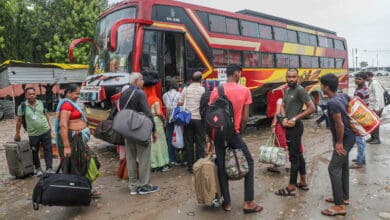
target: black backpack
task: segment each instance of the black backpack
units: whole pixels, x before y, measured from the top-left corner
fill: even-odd
[[[225,94],[224,91],[223,85],[218,87],[218,98],[214,102],[210,104],[206,111],[205,126],[206,134],[212,139],[214,143],[224,143],[224,147],[228,146],[229,140],[234,134],[234,113],[232,104]]]
[[[206,116],[206,112],[209,105],[208,105],[212,91],[206,91],[206,92],[202,94],[200,101],[200,106],[199,110],[201,117],[202,120],[204,120]]]

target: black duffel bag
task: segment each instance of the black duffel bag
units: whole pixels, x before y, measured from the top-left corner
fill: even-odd
[[[124,139],[120,134],[116,132],[112,129],[112,125],[113,121],[111,120],[104,120],[100,122],[99,122],[96,127],[95,129],[94,136],[107,142],[116,145],[124,145]]]
[[[100,122],[97,125],[94,132],[94,137],[101,139],[109,143],[116,145],[125,145],[124,138],[118,133],[112,129],[113,120],[112,122],[112,120],[116,113],[117,113],[116,104],[114,104],[112,108],[109,116],[107,119]]]
[[[91,201],[91,184],[89,180],[84,176],[75,175],[69,174],[58,173],[63,163],[62,161],[61,164],[56,173],[53,174],[47,173],[42,176],[36,185],[34,189],[32,197],[34,211],[39,209],[39,204],[51,206],[89,206]]]

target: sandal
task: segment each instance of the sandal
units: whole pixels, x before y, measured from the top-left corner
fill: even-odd
[[[295,191],[295,189],[292,190],[288,189],[288,187],[285,188],[281,189],[279,189],[276,193],[275,191],[275,195],[282,196],[294,196],[297,194],[293,193],[291,193]]]
[[[273,166],[272,167],[268,167],[267,170],[267,171],[276,173],[280,173],[281,172],[279,168],[280,167]]]
[[[297,187],[302,190],[307,191],[309,190],[309,188],[307,184],[304,184],[298,183]]]
[[[254,208],[250,209],[243,209],[244,214],[246,214],[260,212],[263,210],[263,207],[259,205],[256,205]]]
[[[344,216],[348,213],[345,211],[346,212],[341,212],[337,211],[332,208],[328,208],[330,209],[325,209],[321,211],[321,214],[328,216],[337,216],[339,215]]]
[[[333,197],[329,197],[324,200],[329,203],[334,203],[334,201]],[[344,200],[344,205],[349,205],[349,201],[348,200]]]
[[[91,193],[91,198],[100,198],[101,194],[102,193],[96,190],[92,190]]]

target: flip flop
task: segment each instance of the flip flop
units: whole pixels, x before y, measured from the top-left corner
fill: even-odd
[[[307,184],[304,184],[298,183],[297,187],[302,190],[307,191],[309,190],[309,188]]]
[[[285,188],[281,189],[279,189],[276,193],[275,191],[275,195],[282,196],[294,196],[297,194],[293,193],[291,193],[295,191],[295,189],[293,190],[288,189],[288,187]]]
[[[329,197],[324,200],[329,203],[334,203],[334,201],[333,197]],[[344,205],[349,205],[349,202],[345,202],[344,200]]]
[[[246,214],[260,212],[263,210],[263,207],[259,205],[256,205],[254,208],[250,209],[243,209],[244,214]]]
[[[331,208],[327,209],[325,209],[321,211],[321,214],[328,216],[337,216],[339,215],[344,216],[348,213],[346,211],[344,212],[339,212]]]
[[[100,198],[102,193],[96,190],[92,190],[91,193],[91,198]]]
[[[278,167],[272,166],[273,167],[269,167],[268,166],[267,171],[276,173],[280,173],[281,172],[279,168]]]

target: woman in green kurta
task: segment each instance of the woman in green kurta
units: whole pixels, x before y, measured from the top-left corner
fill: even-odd
[[[170,170],[169,163],[169,159],[168,148],[165,135],[164,128],[164,115],[162,111],[162,105],[161,100],[157,97],[156,93],[155,86],[150,87],[144,87],[144,90],[148,97],[148,103],[154,116],[154,118],[157,134],[157,138],[156,142],[152,142],[151,149],[151,169],[156,170],[162,171],[164,172]]]

